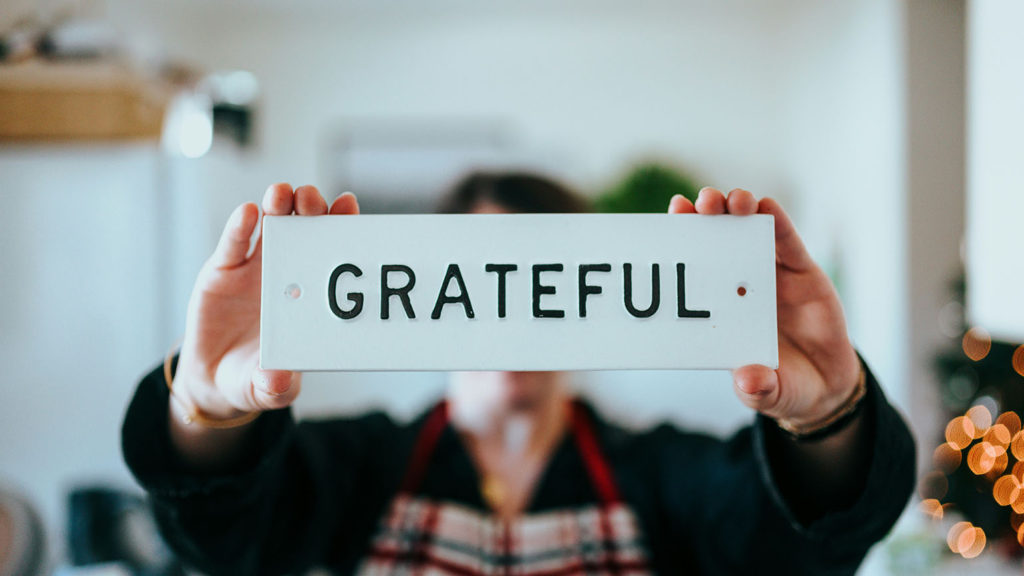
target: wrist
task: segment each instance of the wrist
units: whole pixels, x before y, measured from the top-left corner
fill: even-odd
[[[866,372],[858,357],[858,370],[855,382],[847,396],[828,412],[817,417],[805,419],[796,419],[780,418],[776,419],[777,426],[794,438],[800,440],[818,439],[829,435],[843,428],[858,415],[867,391]]]
[[[786,410],[780,410],[768,415],[777,420],[783,419],[794,426],[802,428],[813,427],[841,410],[856,393],[857,389],[865,382],[866,366],[853,345],[847,341],[842,347],[845,352],[829,359],[830,366],[822,366],[819,373],[825,380],[820,380],[809,374],[802,376],[807,381],[805,386],[795,386],[800,397],[789,403]]]
[[[220,391],[212,378],[202,376],[210,373],[194,369],[187,352],[182,351],[176,366],[173,362],[173,348],[165,359],[164,368],[165,381],[168,387],[171,414],[175,419],[188,425],[198,424],[208,428],[231,428],[244,425],[257,418],[261,411],[245,411],[234,406]]]
[[[176,375],[173,382],[172,403],[176,405],[183,416],[191,416],[196,420],[195,416],[216,420],[230,420],[248,415],[252,412],[241,410],[232,405],[217,389],[214,384],[188,377],[182,374],[180,378]]]

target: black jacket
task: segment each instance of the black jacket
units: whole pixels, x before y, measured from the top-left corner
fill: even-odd
[[[161,530],[174,549],[192,565],[211,574],[293,574],[318,565],[346,575],[358,565],[381,516],[398,487],[423,416],[403,425],[380,413],[340,419],[296,423],[288,409],[263,414],[257,422],[252,451],[234,473],[215,476],[192,475],[176,459],[168,437],[168,392],[159,368],[142,379],[124,420],[121,445],[129,468],[150,495]],[[765,451],[765,433],[775,423],[761,415],[726,441],[664,425],[645,432],[625,431],[594,415],[599,441],[611,464],[624,498],[638,515],[653,566],[660,575],[703,574],[853,574],[869,548],[889,531],[905,506],[914,484],[915,452],[911,434],[868,370],[864,417],[870,419],[873,453],[861,496],[850,509],[832,511],[805,527],[796,521],[776,487]],[[449,427],[440,440],[420,492],[485,510],[475,469],[456,434]],[[528,510],[540,511],[595,502],[593,491],[574,443],[567,438],[561,442],[543,475]]]

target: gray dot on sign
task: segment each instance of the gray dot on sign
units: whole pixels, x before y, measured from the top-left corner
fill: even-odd
[[[292,283],[285,287],[284,293],[286,297],[292,300],[296,300],[300,298],[302,294],[301,288],[298,284]]]

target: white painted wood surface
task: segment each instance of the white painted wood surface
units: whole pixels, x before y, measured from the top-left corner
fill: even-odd
[[[589,370],[612,369],[727,369],[753,363],[777,366],[774,232],[772,216],[624,215],[458,215],[267,217],[264,224],[261,359],[263,368],[302,370]],[[652,283],[657,265],[659,304],[653,307]],[[502,276],[492,266],[515,265]],[[504,275],[504,312],[499,292]]]

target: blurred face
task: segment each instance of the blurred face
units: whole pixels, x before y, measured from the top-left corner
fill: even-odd
[[[554,397],[561,393],[563,375],[558,372],[526,371],[518,372],[480,371],[478,372],[457,372],[452,374],[449,393],[454,396],[458,396],[461,402],[474,408],[484,414],[527,412],[542,406]]]
[[[507,372],[488,371],[486,372],[461,372],[453,373],[451,379],[450,394],[459,396],[461,400],[480,409],[481,413],[496,412],[513,412],[528,411],[539,406],[561,392],[563,375],[558,372],[529,371]],[[481,200],[468,213],[481,214],[503,214],[511,212],[507,207],[487,200]]]
[[[485,200],[480,200],[470,209],[468,213],[473,214],[505,214],[512,213],[512,211],[506,207],[500,204],[490,200],[484,199]]]

